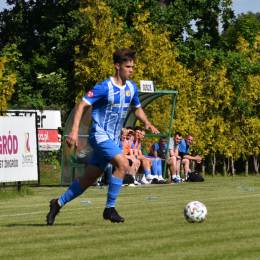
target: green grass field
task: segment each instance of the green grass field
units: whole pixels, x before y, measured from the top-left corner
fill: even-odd
[[[53,226],[46,226],[45,221],[50,199],[59,197],[66,189],[65,187],[32,187],[23,196],[2,199],[0,206],[0,259],[7,259],[260,259],[260,230],[259,225],[260,213],[259,209],[260,201],[260,177],[213,178],[207,177],[204,183],[185,183],[181,184],[133,187],[123,187],[117,201],[117,210],[125,219],[125,223],[116,224],[103,220],[102,215],[106,199],[107,191],[92,187],[81,196],[65,206],[57,217]],[[184,208],[187,203],[196,200],[200,201],[206,205],[209,214],[205,222],[193,224],[186,221],[183,215]],[[248,191],[236,187],[240,185],[256,190]],[[93,204],[80,204],[85,200],[90,200]],[[152,196],[158,200],[146,200]]]

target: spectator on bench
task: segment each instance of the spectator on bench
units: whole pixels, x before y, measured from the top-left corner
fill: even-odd
[[[127,140],[131,139],[133,142],[134,138],[134,131],[132,127],[130,126],[129,126],[125,128],[129,131],[128,132]]]
[[[128,160],[129,158],[132,162],[132,165],[130,166],[128,170],[128,174],[132,175],[134,179],[134,183],[135,185],[139,185],[140,184],[136,179],[136,174],[140,166],[140,161],[136,159],[132,152],[130,148],[131,148],[132,144],[132,140],[131,139],[127,140],[128,132],[129,131],[125,128],[123,128],[121,132],[120,140],[119,146],[127,158]]]
[[[184,138],[179,145],[179,154],[181,158],[181,160],[178,160],[177,163],[177,169],[180,169],[180,165],[182,164],[184,165],[185,175],[185,180],[187,180],[187,175],[190,170],[190,160],[193,160],[200,164],[202,160],[201,156],[198,155],[194,157],[189,155],[190,147],[194,139],[195,138],[191,135],[188,135],[185,140]],[[178,172],[177,173],[178,175]]]
[[[137,180],[142,184],[149,184],[149,180],[150,181],[154,179],[154,177],[151,173],[151,159],[147,158],[143,155],[142,156],[140,137],[141,139],[142,129],[140,126],[136,126],[134,129],[134,140],[132,146],[133,153],[137,159],[141,161],[141,168],[140,166],[141,171],[143,171],[145,176],[142,176],[142,174],[139,175],[139,179]]]
[[[172,181],[175,182],[179,182],[181,181],[180,174],[180,164],[177,165],[178,160],[181,160],[181,158],[179,155],[179,145],[182,140],[182,135],[180,132],[176,132],[174,137],[170,139],[169,146],[169,153],[173,161],[174,165],[175,172],[172,175]]]
[[[157,157],[158,158],[151,156],[144,156],[147,158],[152,159],[152,173],[154,174],[154,178],[158,179],[160,181],[165,181],[162,176],[162,163],[161,159]],[[141,138],[140,136],[140,141],[144,139],[145,133],[144,129],[143,131],[142,129]]]
[[[161,137],[159,141],[159,143],[155,143],[152,145],[152,149],[150,151],[149,155],[152,156],[157,157],[155,158],[160,158],[162,162],[162,167],[164,167],[165,160],[166,156],[167,148],[167,137]],[[172,175],[174,174],[176,169],[175,170],[174,164],[173,157],[170,157],[168,152],[168,156],[167,163],[169,166],[171,174]]]

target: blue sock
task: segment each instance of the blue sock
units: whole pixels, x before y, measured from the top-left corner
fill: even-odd
[[[155,158],[153,161],[152,167],[152,171],[154,175],[157,175],[157,170],[158,172],[157,165],[157,161]]]
[[[161,159],[158,159],[157,164],[157,170],[158,176],[162,175],[162,164]]]
[[[149,172],[148,169],[144,169],[144,172],[146,176],[151,174],[150,170]]]
[[[71,184],[67,191],[59,198],[60,203],[61,201],[62,206],[63,206],[68,202],[69,202],[75,198],[81,195],[84,191],[80,186],[78,182],[78,180],[75,181],[75,182]]]
[[[109,182],[109,186],[107,196],[107,201],[106,206],[109,207],[115,207],[115,203],[116,199],[118,196],[120,190],[123,183],[123,179],[115,178],[117,177],[112,176]]]

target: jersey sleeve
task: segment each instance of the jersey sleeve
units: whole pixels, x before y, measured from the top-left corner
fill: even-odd
[[[92,105],[97,101],[100,99],[105,97],[107,93],[105,85],[99,84],[94,87],[94,88],[87,92],[87,93],[83,98],[83,99],[88,105]]]
[[[141,106],[141,104],[138,97],[138,90],[135,84],[134,86],[134,95],[131,101],[130,105],[133,107],[137,108]]]
[[[159,147],[158,143],[154,143],[156,144],[153,144],[152,149],[154,152],[157,152],[159,148]]]
[[[186,156],[186,145],[185,140],[182,140],[180,144],[179,145],[179,157],[180,155],[182,159],[185,154]]]
[[[173,150],[174,148],[174,143],[172,142],[174,142],[172,138],[171,137],[169,144],[169,150]]]

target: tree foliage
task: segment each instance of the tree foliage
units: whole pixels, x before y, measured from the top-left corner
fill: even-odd
[[[260,88],[259,81],[259,55],[258,38],[255,39],[254,49],[244,38],[239,38],[234,50],[222,55],[216,62],[217,50],[206,57],[201,57],[192,68],[188,69],[178,61],[179,54],[170,40],[171,32],[167,31],[165,27],[157,28],[149,20],[150,12],[139,4],[139,12],[132,15],[133,33],[124,31],[124,20],[120,18],[112,20],[111,11],[102,1],[96,1],[88,0],[85,8],[81,10],[85,18],[85,35],[82,48],[76,47],[77,54],[75,59],[79,90],[78,102],[85,93],[97,83],[115,74],[112,58],[113,51],[122,47],[132,47],[137,54],[138,58],[136,62],[132,80],[139,84],[140,80],[153,80],[155,85],[156,89],[178,90],[174,121],[172,131],[181,131],[183,135],[192,134],[195,138],[193,148],[194,152],[201,154],[204,158],[217,153],[227,157],[234,156],[235,159],[240,157],[259,153],[259,147],[256,141],[260,133],[260,122],[258,112]],[[163,133],[168,133],[171,113],[172,96],[167,96],[161,98],[146,107],[146,113],[150,121]]]
[[[17,64],[18,58],[20,54],[17,52],[15,44],[11,46],[6,46],[1,50],[0,55],[0,110],[2,111],[6,111],[7,109],[8,102],[10,101],[13,94],[15,90],[14,89],[14,85],[16,84],[17,80],[17,76],[15,72],[15,65]]]
[[[17,68],[17,82],[11,103],[12,106],[22,106],[37,107],[41,109],[47,106],[54,105],[68,109],[72,108],[70,100],[74,100],[76,95],[74,84],[74,64],[73,57],[75,45],[79,43],[81,37],[80,30],[81,26],[80,19],[80,14],[78,10],[79,5],[76,1],[60,0],[49,1],[45,0],[30,1],[20,0],[8,0],[7,3],[14,6],[9,10],[5,10],[0,13],[0,47],[16,43],[17,49],[22,55],[19,60]],[[51,73],[60,74],[62,78],[66,78],[66,84],[58,87],[54,96],[54,85],[43,85],[37,78],[38,74],[47,75]],[[64,105],[65,96],[68,100]],[[63,98],[55,98],[63,96]]]
[[[224,43],[225,47],[225,48],[234,50],[239,42],[239,38],[241,37],[245,39],[252,47],[255,41],[255,38],[260,30],[260,13],[255,13],[249,12],[246,14],[242,13],[232,19],[231,20],[227,30],[224,31],[222,35],[222,42]]]

